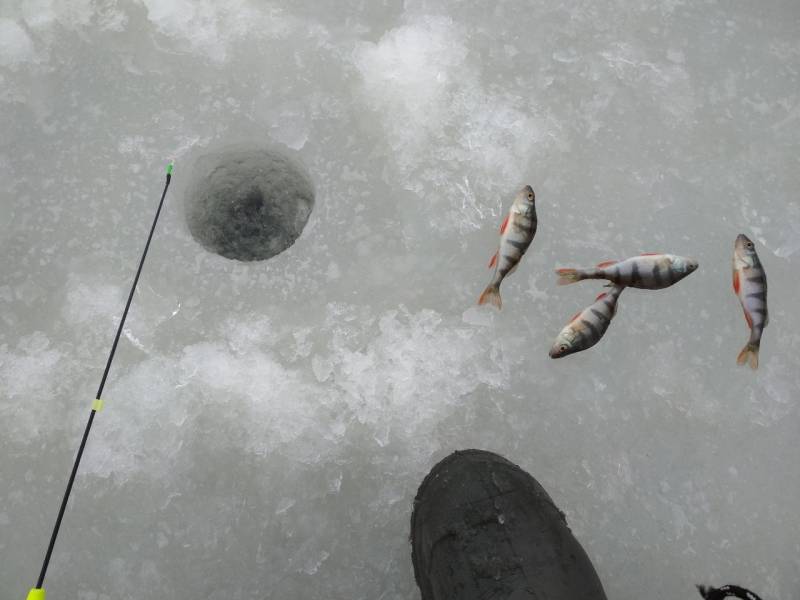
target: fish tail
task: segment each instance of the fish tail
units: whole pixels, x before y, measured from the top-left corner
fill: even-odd
[[[502,309],[502,302],[499,290],[499,286],[494,284],[489,284],[480,296],[478,302],[479,306],[489,302],[499,309]]]
[[[737,365],[743,365],[749,361],[749,364],[752,369],[757,369],[759,361],[759,345],[751,342],[748,342],[740,352],[737,358]]]
[[[583,272],[577,269],[571,268],[561,268],[556,270],[556,274],[559,276],[557,282],[558,285],[568,285],[579,281],[585,278]]]

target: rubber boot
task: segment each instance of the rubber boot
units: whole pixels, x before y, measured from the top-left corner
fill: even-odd
[[[456,451],[437,464],[422,482],[416,497],[411,522],[412,557],[416,580],[424,600],[606,600],[602,586],[590,560],[568,527],[564,516],[538,482],[517,466],[497,454],[479,450]]]

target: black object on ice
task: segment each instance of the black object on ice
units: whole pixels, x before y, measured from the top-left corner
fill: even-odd
[[[479,450],[464,450],[452,454],[434,466],[418,490],[411,521],[412,559],[416,578],[423,600],[607,600],[601,584],[590,560],[568,527],[564,516],[539,483],[519,467],[497,454]]]
[[[68,501],[94,419],[95,415],[102,407],[102,394],[123,328],[143,266],[164,202],[166,194],[170,184],[173,167],[171,162],[167,167],[166,174],[166,180],[158,207],[132,284],[123,314],[121,318],[93,404],[73,466],[58,514],[36,586],[31,592],[42,589],[43,584]]]
[[[707,587],[698,584],[697,588],[703,598],[707,600],[723,600],[729,597],[739,598],[745,600],[761,600],[756,594],[738,586],[732,585],[725,585],[719,588]]]

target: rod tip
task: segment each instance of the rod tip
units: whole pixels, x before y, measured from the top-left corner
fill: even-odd
[[[42,588],[31,588],[28,594],[27,600],[46,600],[46,591]]]
[[[173,171],[174,163],[173,161],[170,161],[167,166],[166,169],[166,173],[167,175],[171,175]]]

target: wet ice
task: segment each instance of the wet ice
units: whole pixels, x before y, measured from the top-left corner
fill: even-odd
[[[433,3],[61,2],[27,0],[0,8],[0,172],[3,182],[0,228],[0,590],[20,598],[32,584],[161,186],[165,161],[176,158],[176,176],[126,328],[48,577],[51,596],[87,598],[416,598],[407,539],[411,500],[426,470],[453,449],[477,446],[498,452],[524,467],[550,491],[597,567],[610,598],[638,598],[655,588],[667,598],[693,597],[693,583],[736,580],[768,598],[790,597],[800,584],[797,460],[798,398],[797,238],[798,43],[795,4],[756,5],[599,2],[566,6],[506,1],[487,7]],[[256,140],[285,145],[307,167],[316,191],[315,208],[295,245],[266,262],[243,266],[202,250],[187,231],[181,205],[193,161],[215,146]],[[592,301],[598,291],[555,288],[552,268],[631,256],[648,250],[696,256],[702,270],[665,293],[625,292],[613,327],[597,347],[553,365],[546,350],[566,318]],[[515,190],[528,181],[537,189],[539,228],[532,250],[504,287],[504,310],[490,315],[472,306],[484,284],[502,213]],[[736,369],[735,357],[747,332],[729,280],[733,239],[751,233],[769,275],[771,316],[757,373]]]

